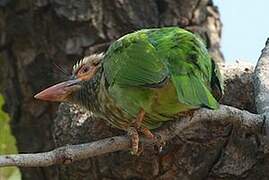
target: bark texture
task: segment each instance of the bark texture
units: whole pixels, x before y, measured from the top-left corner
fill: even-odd
[[[58,109],[59,116],[53,121],[57,105],[34,100],[33,95],[41,89],[64,78],[59,71],[53,64],[58,64],[69,71],[72,65],[77,59],[90,53],[103,51],[115,39],[128,32],[143,28],[175,25],[189,29],[200,34],[204,39],[214,59],[219,62],[223,60],[219,47],[221,25],[218,12],[210,0],[129,0],[32,0],[17,1],[5,0],[0,2],[0,18],[1,84],[1,90],[5,97],[6,103],[5,109],[11,116],[12,130],[17,140],[19,152],[33,152],[46,151],[60,145],[67,144],[85,142],[122,133],[108,127],[100,121],[95,121],[93,116],[84,123],[81,118],[88,119],[84,113],[70,113],[70,109],[63,105]],[[193,146],[178,138],[174,141],[179,145],[171,146],[171,151],[180,152],[163,157],[167,159],[162,162],[157,161],[158,156],[151,153],[145,156],[137,158],[129,156],[127,152],[121,152],[87,160],[73,165],[48,168],[22,168],[23,179],[50,179],[91,179],[120,177],[121,178],[142,178],[141,172],[148,172],[150,178],[159,175],[168,177],[176,173],[184,175],[190,174],[194,177],[199,172],[205,173],[204,168],[209,166],[201,164],[199,168],[192,168],[191,164],[199,164],[203,159],[194,159],[187,162],[187,149],[191,148],[199,153],[204,151],[198,151],[197,145]],[[220,148],[226,140],[221,138],[231,131],[227,126],[220,135],[211,143],[215,144],[211,148],[212,154],[218,154],[216,150]],[[240,96],[245,101],[233,102],[242,108],[247,107],[255,111],[251,100]],[[212,164],[216,159],[210,157],[205,164]],[[206,136],[208,132],[205,125],[205,129],[198,129]],[[72,118],[79,118],[79,121],[71,121]],[[202,149],[207,151],[202,143]],[[219,137],[223,141],[216,141]],[[179,167],[183,171],[176,171]],[[185,160],[180,157],[185,156]],[[127,165],[131,168],[126,169]],[[176,163],[172,162],[177,159]],[[53,136],[55,140],[54,145]]]

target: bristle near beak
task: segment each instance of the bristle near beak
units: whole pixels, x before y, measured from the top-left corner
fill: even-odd
[[[63,82],[59,83],[48,88],[40,92],[34,96],[34,98],[46,101],[62,102],[68,100],[70,95],[71,94],[81,88],[81,86],[77,83],[81,81],[80,79],[76,79],[74,80],[70,80]]]

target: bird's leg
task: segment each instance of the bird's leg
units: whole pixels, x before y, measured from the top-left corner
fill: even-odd
[[[139,136],[138,132],[144,117],[145,113],[146,112],[142,109],[141,109],[138,114],[136,119],[132,122],[131,126],[129,127],[127,131],[128,131],[128,135],[131,139],[131,149],[132,147],[131,153],[135,155],[138,155],[142,152],[138,152],[139,148]]]
[[[141,127],[140,126],[139,131],[143,134],[149,139],[154,139],[155,137],[153,133],[148,129],[143,127]]]
[[[132,124],[128,129],[128,134],[131,139],[132,153],[133,154],[138,155],[143,151],[140,151],[138,147],[139,145],[139,133],[140,133],[144,134],[147,138],[152,139],[154,139],[154,135],[150,132],[150,130],[144,127],[141,127],[141,125],[145,115],[145,111],[142,109],[141,109],[138,114],[136,119],[132,122]]]
[[[142,127],[140,127],[140,132],[142,133],[148,138],[153,140],[156,146],[155,146],[157,150],[158,153],[162,151],[162,149],[165,144],[165,142],[161,141],[160,137],[153,134],[149,129]]]

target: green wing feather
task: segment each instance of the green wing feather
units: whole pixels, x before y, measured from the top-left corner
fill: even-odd
[[[218,108],[218,103],[211,93],[211,88],[214,84],[221,88],[218,72],[215,69],[215,64],[213,64],[202,41],[192,33],[176,27],[169,27],[171,28],[148,29],[135,32],[124,36],[111,45],[105,56],[103,66],[106,79],[110,85],[116,84],[122,86],[128,86],[147,87],[151,84],[158,84],[169,76],[176,90],[179,102],[196,107],[204,106],[214,109]],[[214,83],[210,81],[214,79]]]
[[[106,78],[110,85],[115,83],[122,86],[141,86],[153,84],[157,83],[163,80],[167,76],[169,72],[165,64],[163,63],[155,49],[149,41],[147,41],[147,37],[145,33],[134,33],[123,37],[114,43],[109,49],[105,56],[104,64],[103,65]]]
[[[199,107],[203,106],[214,109],[218,108],[219,104],[218,103],[211,93],[211,84],[212,74],[215,74],[212,65],[212,63],[204,44],[198,37],[191,33],[181,29],[171,29],[169,33],[166,33],[166,36],[159,36],[156,34],[152,33],[152,39],[158,39],[155,47],[159,53],[159,55],[166,59],[172,81],[176,88],[177,93],[179,101],[186,104],[195,106]]]

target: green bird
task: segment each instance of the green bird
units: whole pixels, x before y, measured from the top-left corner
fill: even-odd
[[[216,109],[220,106],[217,100],[223,93],[223,87],[221,78],[218,67],[210,57],[204,44],[201,39],[192,33],[183,29],[176,27],[166,27],[164,28],[143,29],[126,35],[115,41],[109,48],[105,54],[95,54],[84,58],[74,65],[72,74],[69,80],[52,86],[37,94],[35,98],[43,100],[75,103],[85,107],[93,112],[98,116],[104,119],[114,127],[127,131],[131,138],[132,146],[132,151],[134,154],[138,153],[139,134],[143,134],[149,138],[155,138],[151,131],[159,127],[166,121],[175,119],[175,117],[184,115],[192,110],[204,107],[212,109]]]

